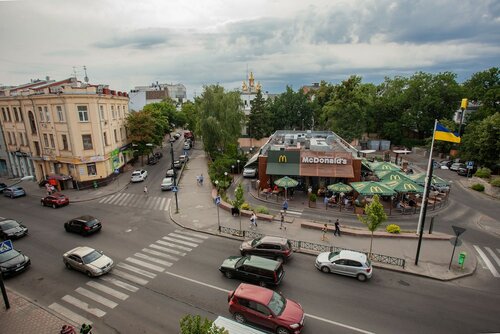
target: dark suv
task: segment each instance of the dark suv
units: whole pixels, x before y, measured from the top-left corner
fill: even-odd
[[[244,241],[240,247],[240,251],[242,256],[249,255],[255,255],[270,258],[280,262],[286,262],[292,255],[293,251],[292,246],[290,241],[284,238],[267,236],[263,236],[265,237],[258,238],[248,241]]]
[[[88,215],[75,218],[70,220],[64,224],[64,227],[67,232],[71,232],[78,233],[83,235],[87,235],[96,232],[100,231],[102,227],[101,223],[98,219]]]
[[[284,276],[283,264],[279,262],[257,256],[229,256],[218,269],[228,278],[237,278],[259,284],[261,286],[272,285],[276,286],[281,282]]]

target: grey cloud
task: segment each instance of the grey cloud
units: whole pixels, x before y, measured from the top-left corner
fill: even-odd
[[[107,49],[128,47],[135,49],[148,49],[153,47],[167,45],[172,41],[172,32],[167,29],[147,29],[130,32],[122,32],[122,36],[115,35],[114,37],[111,37],[95,43],[93,45],[98,48]]]

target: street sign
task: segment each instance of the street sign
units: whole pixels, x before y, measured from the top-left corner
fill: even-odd
[[[472,169],[474,165],[474,161],[468,161],[467,163],[467,167],[468,169]]]
[[[463,233],[466,231],[466,230],[467,229],[456,226],[452,225],[453,230],[456,236],[458,237]]]
[[[178,188],[179,187],[175,186],[173,187],[172,188],[172,192],[177,193],[178,192]]]
[[[215,203],[216,205],[220,205],[221,200],[220,196],[217,196],[215,199]]]
[[[460,246],[462,245],[462,240],[457,237],[454,237],[450,239],[450,243],[453,245]]]
[[[119,174],[120,173],[119,169],[115,169],[114,172],[114,174]]]
[[[7,240],[1,243],[0,244],[0,254],[5,253],[13,249],[12,241],[11,240]]]

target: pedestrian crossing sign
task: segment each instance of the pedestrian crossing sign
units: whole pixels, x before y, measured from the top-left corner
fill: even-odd
[[[173,188],[172,186],[172,192],[176,193],[177,191],[178,193],[178,187],[174,186]]]
[[[13,249],[12,241],[11,240],[7,240],[1,243],[0,244],[0,254],[5,253]]]

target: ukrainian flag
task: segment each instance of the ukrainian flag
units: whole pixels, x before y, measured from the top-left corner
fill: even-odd
[[[444,141],[456,143],[460,143],[461,139],[457,134],[452,132],[441,124],[437,123],[434,135],[434,139]]]

